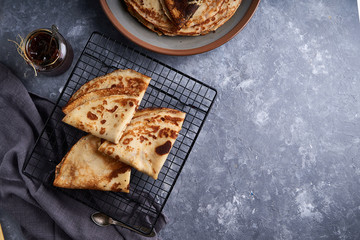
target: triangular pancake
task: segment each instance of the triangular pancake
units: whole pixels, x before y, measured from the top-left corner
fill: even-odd
[[[176,26],[178,29],[182,28],[185,24],[194,14],[198,8],[199,8],[202,1],[200,0],[160,0],[161,4],[162,2],[164,12],[167,17],[172,20],[172,21]]]
[[[127,8],[130,14],[134,16],[136,19],[150,30],[156,33],[160,36],[163,35],[162,29],[161,31],[157,26],[156,26],[145,19],[137,12],[136,11],[131,5],[127,5]],[[171,23],[169,19],[164,15],[164,19],[169,26],[169,28],[172,27],[170,28],[174,27]],[[126,0],[124,0],[126,2],[127,4]]]
[[[151,30],[160,33],[164,33],[164,29],[167,32],[176,32],[176,27],[171,21],[165,14],[159,1],[149,0],[140,1],[136,0],[124,0],[130,13]]]
[[[183,122],[185,118],[185,113],[177,110],[166,108],[147,108],[149,109],[138,110],[124,132],[120,140],[119,144],[115,144],[105,141],[99,148],[100,151],[154,178],[157,179],[159,173],[182,127]]]
[[[74,109],[65,116],[62,121],[79,129],[92,134],[96,136],[115,143],[118,143],[123,131],[132,118],[138,106],[138,100],[134,98],[130,98],[123,95],[113,95],[111,96],[103,97],[93,100],[88,101]]]
[[[108,74],[94,79],[86,83],[79,88],[72,96],[66,106],[64,106],[62,110],[66,115],[75,108],[83,104],[87,101],[106,96],[115,95],[127,95],[138,99],[139,103],[143,97],[151,79],[151,78],[133,70],[129,69],[123,70],[119,69]]]
[[[119,191],[129,193],[129,188],[131,168],[125,164],[101,153],[97,150],[101,143],[101,139],[89,134],[89,135],[82,137],[71,149],[62,160],[59,165],[57,165],[55,173],[55,178],[53,185],[58,187],[76,189],[88,189],[121,192]]]

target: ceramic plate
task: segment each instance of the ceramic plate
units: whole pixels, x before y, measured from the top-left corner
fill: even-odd
[[[175,37],[163,36],[159,36],[155,33],[149,30],[128,13],[125,5],[122,0],[100,0],[102,6],[106,14],[117,29],[124,35],[132,41],[141,46],[152,51],[164,54],[173,55],[190,55],[202,53],[216,48],[227,42],[243,29],[253,15],[260,1],[261,0],[243,0],[240,6],[232,18],[214,32],[203,36],[179,36]]]

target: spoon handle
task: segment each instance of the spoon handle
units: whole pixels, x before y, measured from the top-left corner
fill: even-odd
[[[111,218],[110,217],[111,223],[111,224],[123,227],[133,231],[143,236],[150,237],[156,236],[155,235],[155,234],[154,230],[150,231],[152,232],[148,234],[145,234],[137,230],[126,225]],[[150,230],[149,228],[138,226],[134,226],[134,227],[139,229],[144,232],[149,232]]]

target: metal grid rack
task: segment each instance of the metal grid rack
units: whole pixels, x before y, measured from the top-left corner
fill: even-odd
[[[216,90],[207,85],[156,60],[137,50],[109,38],[99,33],[94,32],[88,41],[57,102],[41,133],[29,158],[25,163],[23,169],[24,174],[41,181],[52,187],[55,167],[70,149],[85,133],[66,124],[61,121],[64,116],[61,109],[68,101],[74,92],[82,85],[95,77],[109,73],[116,69],[122,69],[131,68],[152,78],[149,86],[140,104],[140,108],[155,107],[167,107],[177,109],[186,112],[186,117],[178,137],[156,181],[151,178],[133,169],[131,177],[129,194],[88,190],[75,190],[55,188],[61,191],[91,207],[110,216],[131,228],[146,234],[150,233],[159,217],[162,210],[181,171],[209,112],[216,97]],[[142,221],[144,216],[147,216],[148,221]]]

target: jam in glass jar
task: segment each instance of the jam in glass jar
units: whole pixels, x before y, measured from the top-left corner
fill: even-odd
[[[32,65],[37,72],[42,73],[49,75],[59,75],[63,73],[70,67],[73,60],[73,51],[71,46],[58,31],[57,27],[54,24],[51,29],[44,28],[36,30],[32,32],[25,38],[24,43],[24,48],[27,59],[30,65]]]

